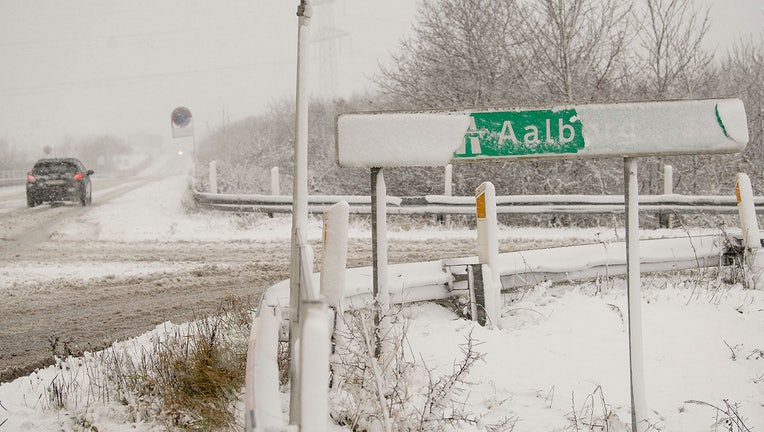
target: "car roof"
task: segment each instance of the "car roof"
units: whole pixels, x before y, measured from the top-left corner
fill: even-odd
[[[45,163],[59,163],[63,162],[78,163],[82,163],[79,159],[73,158],[42,158],[44,159],[39,159],[36,163],[36,164]]]

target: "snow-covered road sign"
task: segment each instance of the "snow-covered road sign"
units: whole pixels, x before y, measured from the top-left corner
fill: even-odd
[[[708,99],[703,100],[563,106],[546,109],[499,109],[472,111],[355,113],[343,114],[337,118],[337,161],[342,167],[442,166],[454,161],[482,160],[500,158],[566,158],[621,157],[715,153],[734,153],[743,150],[749,139],[745,109],[740,99]]]

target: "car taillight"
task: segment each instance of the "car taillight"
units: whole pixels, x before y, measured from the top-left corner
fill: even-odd
[[[77,173],[74,175],[74,179],[78,181],[83,179],[83,173]]]
[[[27,175],[27,181],[30,183],[35,183],[36,181],[35,177],[34,177],[31,173]]]

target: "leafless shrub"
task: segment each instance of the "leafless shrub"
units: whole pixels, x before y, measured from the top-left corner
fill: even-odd
[[[724,431],[731,432],[751,432],[752,430],[745,423],[746,419],[742,417],[737,403],[730,403],[728,399],[723,399],[724,407],[720,407],[704,401],[690,400],[684,402],[686,403],[695,404],[712,408],[716,411],[717,419],[714,425],[716,431],[718,427],[722,427]]]
[[[569,430],[577,432],[584,431],[606,432],[610,431],[623,430],[623,424],[617,415],[606,402],[601,386],[596,386],[594,390],[591,394],[587,395],[581,407],[577,409],[575,399],[575,395],[571,393],[571,412],[567,415],[570,422]]]
[[[483,422],[482,416],[466,411],[464,390],[469,372],[476,363],[484,360],[484,355],[476,350],[477,342],[470,333],[461,347],[462,355],[454,364],[451,373],[439,376],[420,359],[418,365],[412,352],[406,352],[408,322],[396,316],[391,316],[394,322],[391,332],[383,336],[383,344],[392,348],[377,357],[375,353],[373,314],[370,309],[358,309],[345,314],[341,330],[336,336],[337,345],[332,364],[336,386],[332,391],[333,407],[332,416],[337,423],[353,430],[440,431],[446,426],[459,427],[469,424],[474,425]],[[512,431],[516,418],[506,418],[496,424],[486,426],[487,430]],[[427,382],[421,382],[424,375]]]

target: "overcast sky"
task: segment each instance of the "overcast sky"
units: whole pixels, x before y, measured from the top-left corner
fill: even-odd
[[[77,137],[89,134],[109,134],[124,138],[134,131],[161,135],[164,140],[171,140],[169,114],[176,106],[187,106],[194,115],[197,136],[202,137],[222,123],[224,118],[235,120],[261,112],[275,100],[294,97],[297,35],[296,0],[0,0],[0,138],[27,148],[41,148],[47,144],[58,144],[67,136]],[[313,92],[325,96],[346,95],[370,85],[366,79],[409,32],[416,9],[414,0],[314,0],[314,19],[312,23]],[[764,3],[760,0],[697,0],[699,5],[711,4],[713,24],[709,42],[723,49],[741,36],[759,35],[764,27]]]

